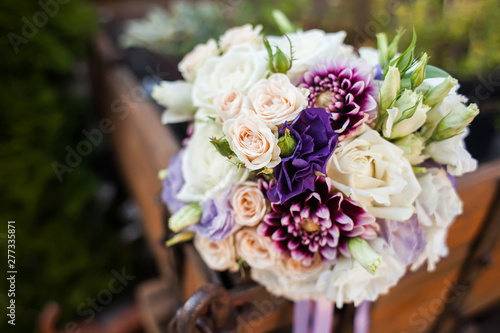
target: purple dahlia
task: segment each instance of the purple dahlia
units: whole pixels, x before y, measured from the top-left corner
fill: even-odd
[[[283,202],[296,195],[303,192],[308,189],[313,190],[316,177],[316,172],[326,174],[326,165],[337,145],[338,135],[334,132],[329,124],[329,119],[330,115],[322,108],[304,109],[293,122],[289,126],[286,122],[280,130],[280,136],[284,135],[285,131],[289,130],[291,135],[296,141],[296,147],[291,156],[282,157],[281,162],[274,169],[274,174],[277,181],[275,186],[272,186],[267,192],[267,196],[271,202]]]
[[[341,58],[336,60],[328,60],[305,73],[299,86],[308,89],[310,93],[308,99],[308,107],[321,107],[326,109],[331,115],[330,121],[332,127],[337,133],[343,137],[348,135],[364,122],[370,122],[376,117],[377,111],[377,102],[378,90],[373,80],[373,69],[363,60],[352,60],[345,58]]]
[[[339,252],[345,256],[350,256],[347,240],[354,237],[360,237],[368,240],[376,237],[378,227],[373,216],[369,214],[357,203],[344,196],[341,192],[334,192],[330,178],[318,176],[315,181],[314,191],[306,191],[281,204],[272,203],[272,211],[266,215],[263,222],[259,225],[258,230],[261,235],[271,237],[277,248],[294,259],[302,262],[307,265],[311,263],[315,254],[318,253],[326,261],[335,261]]]

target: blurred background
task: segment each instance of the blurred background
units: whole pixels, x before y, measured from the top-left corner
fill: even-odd
[[[346,42],[358,46],[376,46],[375,33],[386,32],[391,37],[398,28],[415,29],[418,35],[417,49],[426,51],[431,57],[430,63],[447,71],[462,83],[461,92],[479,105],[481,113],[473,124],[467,144],[470,151],[482,164],[499,157],[500,103],[500,7],[498,0],[344,0],[248,1],[244,0],[198,1],[119,1],[49,0],[33,1],[3,0],[0,4],[0,82],[0,203],[0,244],[2,256],[7,253],[7,221],[16,220],[16,327],[9,326],[5,315],[0,316],[0,332],[32,332],[41,313],[57,313],[54,301],[59,305],[60,315],[56,326],[67,328],[56,331],[72,332],[70,322],[103,325],[119,313],[136,313],[135,295],[138,284],[159,275],[159,269],[142,221],[144,214],[131,192],[115,149],[121,142],[111,142],[107,135],[92,134],[94,129],[102,129],[102,109],[98,104],[103,92],[95,59],[99,44],[98,36],[104,33],[119,51],[119,57],[107,59],[129,68],[146,96],[160,79],[174,80],[180,78],[176,68],[178,61],[197,44],[219,36],[229,27],[246,23],[263,24],[265,34],[279,34],[271,14],[272,9],[280,9],[296,24],[305,29],[318,28],[330,31],[347,30],[348,36]],[[120,292],[104,293],[123,271],[129,278]],[[8,306],[6,278],[0,279],[0,309]],[[400,44],[407,45],[412,34],[407,33]],[[92,142],[91,146],[79,147],[83,139]],[[107,302],[92,304],[98,296]],[[7,269],[2,259],[1,274]],[[136,331],[141,332],[143,328],[136,322]],[[182,134],[185,128],[173,128]],[[159,202],[158,194],[150,199]]]

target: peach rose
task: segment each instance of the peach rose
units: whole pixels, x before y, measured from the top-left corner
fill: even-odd
[[[236,223],[245,226],[256,226],[263,218],[267,211],[267,203],[263,193],[260,191],[256,182],[246,181],[248,182],[239,183],[235,184],[232,190],[231,204],[233,208]]]
[[[250,90],[248,94],[250,108],[255,112],[255,114],[269,125],[279,125],[285,122],[294,120],[303,109],[306,108],[308,103],[307,98],[309,91],[305,89],[300,89],[292,85],[288,77],[283,74],[273,74],[267,79],[263,79],[256,83]]]
[[[280,254],[272,249],[273,244],[270,238],[261,236],[256,232],[255,228],[245,228],[236,233],[236,242],[237,254],[251,266],[249,267],[261,269],[275,266]]]
[[[213,39],[209,39],[206,44],[200,44],[198,45],[182,59],[178,66],[179,71],[181,72],[185,80],[189,82],[193,82],[196,76],[197,69],[209,58],[213,56],[218,56],[219,53],[216,41]]]
[[[237,89],[234,88],[214,97],[214,105],[217,112],[217,121],[221,123],[229,119],[236,117],[240,112],[243,102],[246,97],[244,93]]]
[[[248,112],[244,112],[237,117],[224,122],[223,130],[226,135],[230,148],[234,151],[237,156],[245,165],[249,170],[257,170],[266,167],[271,168],[277,165],[281,161],[280,156],[280,149],[277,144],[278,142],[278,134],[276,126],[269,127],[261,120]]]
[[[219,242],[211,242],[204,238],[196,234],[194,241],[194,244],[198,252],[208,267],[215,270],[222,271],[228,269],[231,271],[237,271],[239,267],[236,261],[236,250],[234,246],[234,237],[230,236]]]

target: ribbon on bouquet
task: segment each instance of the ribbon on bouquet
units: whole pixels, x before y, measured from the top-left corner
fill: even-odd
[[[325,298],[321,298],[316,301],[304,300],[295,302],[294,306],[293,321],[293,333],[332,333],[333,321],[335,308],[334,303],[329,301]],[[370,303],[365,301],[360,304],[356,310],[354,317],[353,330],[354,333],[368,333],[370,324]]]

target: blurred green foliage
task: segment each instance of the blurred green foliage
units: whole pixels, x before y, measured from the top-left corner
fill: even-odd
[[[77,57],[85,55],[90,37],[97,28],[97,21],[92,7],[86,1],[74,0],[60,5],[55,15],[37,29],[36,34],[19,44],[17,54],[7,36],[10,32],[25,39],[23,17],[32,22],[34,15],[42,10],[37,1],[3,0],[0,5],[0,48],[2,52],[0,67],[2,86],[0,91],[0,200],[2,207],[0,211],[0,246],[2,258],[1,275],[5,275],[7,220],[16,220],[16,327],[9,326],[4,312],[8,302],[6,279],[0,278],[0,308],[4,309],[0,318],[0,332],[31,332],[41,308],[49,301],[56,300],[63,308],[62,322],[76,318],[75,310],[78,304],[95,295],[102,288],[107,286],[112,268],[121,269],[125,256],[116,256],[120,251],[117,238],[103,221],[105,217],[94,199],[100,181],[90,168],[91,154],[71,174],[65,173],[63,182],[59,182],[50,163],[54,161],[64,162],[67,144],[73,148],[82,137],[81,130],[92,120],[88,101],[71,93],[69,84]]]

